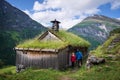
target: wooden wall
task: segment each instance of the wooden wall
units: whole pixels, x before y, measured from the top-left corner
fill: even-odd
[[[29,67],[42,68],[52,68],[57,69],[58,67],[58,63],[57,59],[58,61],[57,54],[55,53],[45,52],[41,52],[27,51],[16,51],[17,55],[16,53],[16,65],[21,64],[25,66],[25,67]]]
[[[61,50],[60,50],[58,54],[58,61],[59,69],[63,69],[69,66],[69,55],[68,50],[70,49],[66,48]]]
[[[75,47],[72,48],[72,49],[68,47],[66,47],[66,48],[58,50],[58,52],[52,52],[46,51],[48,52],[44,51],[36,51],[32,50],[34,51],[28,50],[16,50],[16,65],[21,64],[19,65],[23,65],[26,67],[43,68],[49,68],[58,69],[62,69],[67,67],[71,65],[70,58],[71,53],[75,51],[75,49],[79,49],[83,54],[85,57],[87,54],[87,48]]]

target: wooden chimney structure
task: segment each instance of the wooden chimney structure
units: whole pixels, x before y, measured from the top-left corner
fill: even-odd
[[[53,31],[59,31],[59,24],[60,22],[55,19],[56,20],[50,22],[53,23],[52,28]]]

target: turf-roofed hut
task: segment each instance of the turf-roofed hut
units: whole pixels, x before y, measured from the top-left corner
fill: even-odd
[[[90,44],[88,44],[90,43],[81,38],[69,32],[64,31],[60,30],[59,30],[58,26],[60,25],[57,25],[57,28],[53,21],[53,25],[52,30],[49,30],[42,34],[38,37],[35,38],[31,40],[26,41],[21,44],[20,44],[15,48],[16,52],[16,65],[24,65],[26,67],[42,68],[46,68],[61,69],[65,68],[70,65],[70,54],[76,50],[74,49],[79,49],[82,53],[83,51],[83,55],[86,55],[87,51],[88,48]]]

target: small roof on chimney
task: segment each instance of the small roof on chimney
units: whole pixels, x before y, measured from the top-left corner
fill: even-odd
[[[54,21],[51,21],[51,23],[56,23],[54,22],[61,23],[55,19]]]

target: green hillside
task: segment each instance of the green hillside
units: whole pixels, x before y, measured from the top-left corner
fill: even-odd
[[[98,56],[105,55],[111,55],[109,54],[116,55],[120,55],[120,33],[116,33],[118,34],[115,34],[109,37],[109,38],[104,44],[100,46],[95,50],[92,51],[92,53]]]
[[[10,4],[5,0],[0,0],[0,67],[2,67],[4,65],[14,65],[15,63],[15,57],[16,55],[14,50],[12,49],[21,41],[22,41],[26,39],[30,39],[41,33],[46,30],[48,29],[44,27],[44,26],[33,20],[26,14],[22,11],[16,8]]]

